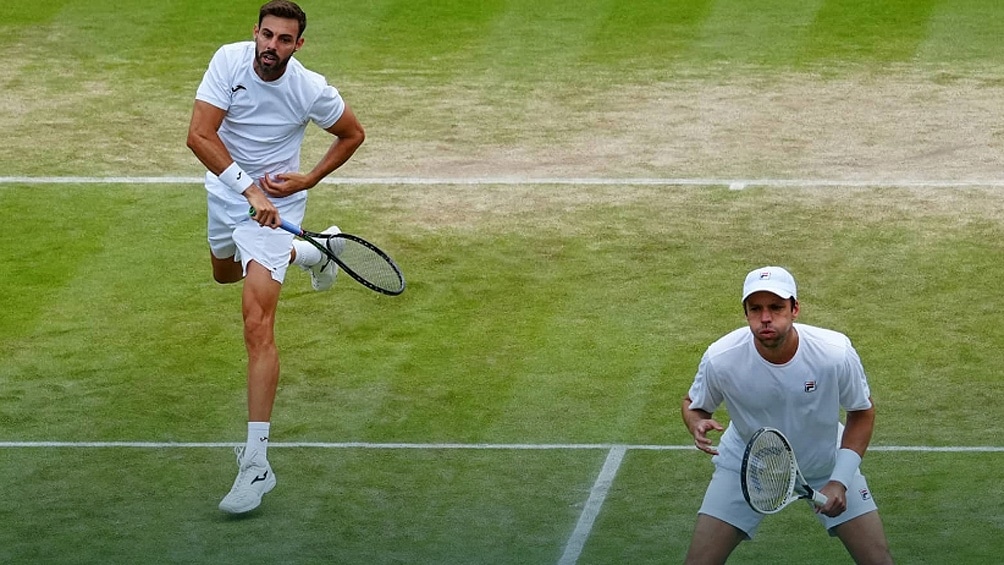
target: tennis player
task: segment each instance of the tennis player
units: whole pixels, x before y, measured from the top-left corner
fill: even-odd
[[[303,46],[306,15],[296,3],[276,0],[261,6],[251,41],[223,45],[212,58],[197,91],[186,143],[208,170],[205,183],[208,201],[208,235],[214,279],[221,284],[243,281],[242,304],[245,343],[248,355],[247,372],[248,429],[246,445],[237,448],[238,476],[218,507],[227,513],[240,514],[258,508],[264,494],[273,489],[277,481],[267,458],[270,423],[279,375],[279,357],[274,338],[275,313],[287,267],[292,263],[310,272],[314,290],[327,290],[333,283],[338,270],[320,251],[277,228],[281,218],[300,225],[305,213],[307,191],[347,161],[364,140],[364,130],[335,87],[330,86],[324,77],[305,68],[293,55]],[[307,125],[312,122],[335,137],[332,144],[317,164],[308,172],[300,173],[300,151]],[[257,210],[254,220],[249,219],[249,206]],[[334,225],[324,232],[337,233]]]
[[[692,385],[682,403],[682,417],[698,449],[714,456],[715,469],[700,508],[686,564],[723,564],[743,539],[752,539],[763,517],[747,504],[741,492],[740,467],[746,444],[757,429],[770,425],[788,435],[806,481],[828,498],[827,504],[817,510],[817,517],[830,534],[839,538],[857,564],[892,564],[883,526],[864,476],[858,468],[872,436],[875,414],[863,366],[849,339],[841,333],[798,323],[799,306],[795,279],[782,267],[767,266],[750,272],[745,278],[741,300],[748,326],[731,332],[707,347]],[[731,420],[716,449],[708,432],[721,432],[724,427],[711,416],[724,402]],[[846,428],[840,421],[840,410],[846,411]]]

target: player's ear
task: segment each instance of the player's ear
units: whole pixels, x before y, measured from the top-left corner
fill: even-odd
[[[792,312],[793,318],[797,317],[800,310],[800,307],[799,303],[796,299],[792,298],[791,301]]]

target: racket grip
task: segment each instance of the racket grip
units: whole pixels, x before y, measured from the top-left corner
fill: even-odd
[[[299,236],[304,233],[301,227],[282,219],[279,227],[284,230],[297,236]],[[256,213],[255,209],[252,206],[249,210],[249,215],[253,218]]]
[[[812,500],[815,505],[819,507],[823,506],[827,503],[828,499],[825,495],[821,494],[819,491],[813,490]]]
[[[282,219],[279,227],[288,232],[298,236],[302,235],[304,233],[302,229],[297,225],[292,223]]]

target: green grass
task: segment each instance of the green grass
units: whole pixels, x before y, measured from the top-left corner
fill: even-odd
[[[381,297],[343,280],[332,295],[314,295],[294,272],[281,307],[279,340],[286,356],[275,421],[276,442],[297,441],[686,444],[676,407],[691,378],[703,345],[741,322],[734,291],[736,276],[754,259],[789,264],[800,276],[805,321],[845,328],[862,353],[880,409],[876,445],[1000,445],[1000,384],[992,368],[1000,364],[1000,331],[985,322],[1001,305],[982,291],[1000,276],[996,193],[976,190],[957,195],[984,211],[962,224],[950,208],[931,207],[937,192],[863,190],[822,202],[816,190],[755,191],[652,187],[626,201],[611,188],[576,187],[586,198],[578,207],[561,204],[564,188],[534,187],[536,195],[551,203],[549,226],[533,230],[541,209],[507,210],[505,220],[472,221],[452,228],[425,226],[406,218],[430,192],[452,193],[449,187],[433,187],[420,197],[407,187],[343,188],[337,198],[315,197],[308,221],[339,213],[364,233],[375,234],[401,257],[412,286],[398,299]],[[276,450],[273,456],[282,483],[258,517],[235,524],[216,515],[213,502],[227,486],[233,463],[221,450],[5,450],[0,467],[10,477],[5,550],[11,560],[60,560],[61,547],[87,548],[70,561],[129,561],[146,551],[165,562],[233,562],[260,552],[306,563],[332,558],[346,562],[555,562],[601,462],[602,452]],[[217,441],[241,437],[243,422],[243,375],[236,288],[207,283],[198,193],[187,187],[109,187],[100,212],[79,218],[57,213],[51,231],[68,235],[64,254],[45,249],[40,240],[3,241],[9,271],[0,290],[22,306],[4,314],[1,420],[8,440]],[[977,561],[997,550],[971,540],[1000,529],[999,515],[979,509],[1001,495],[991,482],[998,454],[873,454],[865,462],[898,554]],[[711,465],[697,453],[629,452],[581,562],[606,563],[623,554],[639,564],[681,554]],[[0,201],[32,225],[53,218],[52,211],[84,208],[101,187],[7,187],[0,189]],[[760,562],[780,543],[801,562],[790,528],[817,534],[824,562],[844,562],[843,549],[813,527],[809,514],[791,510],[765,529],[764,541],[744,546],[737,562]],[[753,208],[787,208],[787,234],[764,256],[756,243],[771,231],[770,221],[747,221]],[[482,205],[510,188],[484,187],[453,202],[462,209]],[[956,491],[946,473],[949,464],[964,465],[973,482]],[[68,261],[44,278],[32,266],[40,255]],[[955,398],[976,399],[987,417],[967,418]],[[51,533],[54,544],[39,546],[23,536],[41,528]],[[825,217],[832,238],[821,240],[815,227]],[[938,538],[912,535],[913,528],[936,528]],[[595,229],[613,218],[620,229],[605,234]],[[970,512],[982,516],[978,534],[966,520]],[[163,251],[149,255],[150,233]],[[28,204],[39,199],[53,203],[45,210]],[[693,214],[666,222],[680,208]],[[919,502],[928,521],[917,526]]]
[[[270,455],[280,481],[259,512],[244,520],[227,520],[214,507],[233,479],[233,461],[226,448],[0,448],[0,562],[99,563],[557,563],[607,454],[604,450],[327,449],[279,447],[290,442],[686,445],[677,409],[707,343],[744,322],[737,302],[739,276],[762,263],[786,264],[799,279],[804,322],[845,330],[861,353],[879,409],[874,446],[1003,446],[1001,296],[1004,201],[993,188],[755,188],[565,185],[326,185],[312,195],[305,225],[323,227],[331,220],[384,246],[402,263],[410,288],[399,298],[380,297],[343,278],[332,293],[314,294],[302,273],[291,271],[278,314],[283,370]],[[766,100],[777,84],[845,87],[883,81],[915,87],[901,99],[907,108],[939,88],[973,84],[952,93],[974,96],[1000,87],[1002,6],[990,1],[450,1],[427,3],[381,0],[312,4],[303,61],[340,86],[368,129],[369,140],[343,175],[403,176],[430,159],[441,176],[478,176],[477,162],[524,150],[547,161],[593,164],[565,141],[576,136],[615,144],[634,124],[624,114],[652,108],[660,93],[693,87],[711,103],[728,88]],[[9,217],[0,247],[0,441],[230,442],[243,438],[244,358],[239,315],[240,287],[212,284],[207,257],[203,190],[195,184],[0,184],[0,208]],[[9,54],[0,121],[11,142],[0,146],[3,175],[200,175],[202,168],[183,144],[194,91],[212,51],[222,42],[249,38],[255,7],[223,2],[168,1],[116,4],[17,0],[4,5],[0,46]],[[863,463],[899,562],[983,564],[1004,552],[1004,493],[998,485],[1001,453],[873,452]],[[711,467],[706,457],[689,451],[627,451],[579,563],[661,563],[681,561]],[[772,140],[743,130],[748,145],[764,145],[763,163],[692,145],[693,163],[634,162],[613,149],[599,151],[605,176],[785,176],[786,152],[768,148]],[[798,505],[766,521],[756,542],[742,545],[731,562],[846,563],[846,552]],[[788,129],[790,147],[808,153],[813,129]],[[894,177],[897,171],[867,170],[870,160],[849,171],[854,178]],[[866,139],[878,156],[895,148],[879,132]],[[310,163],[326,140],[310,136],[303,162]],[[680,148],[656,137],[656,155]],[[1000,129],[992,115],[980,127]]]

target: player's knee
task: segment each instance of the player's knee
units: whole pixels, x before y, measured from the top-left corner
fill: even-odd
[[[242,265],[232,260],[219,260],[214,257],[212,268],[213,279],[220,284],[230,284],[238,282],[244,278],[244,274]]]
[[[265,316],[249,316],[244,319],[244,341],[247,343],[248,349],[256,349],[275,346],[275,337],[274,324],[271,317]]]
[[[232,284],[240,281],[243,278],[239,274],[235,276],[234,274],[230,273],[220,273],[214,271],[213,275],[214,281],[220,284]]]

